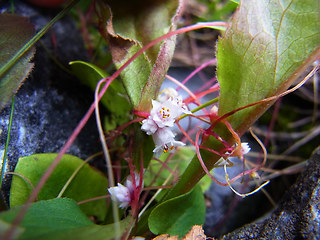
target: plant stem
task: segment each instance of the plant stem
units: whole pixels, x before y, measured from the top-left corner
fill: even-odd
[[[5,149],[3,155],[1,167],[0,185],[0,191],[1,191],[3,178],[5,174],[6,169],[5,167],[7,164],[7,157],[8,147],[10,139],[10,136],[12,124],[13,114],[15,102],[15,96],[13,96],[12,99],[11,111],[9,120],[7,137],[6,142]],[[4,200],[1,192],[1,198],[0,200],[1,204],[1,208],[6,209],[8,209],[8,207]]]
[[[215,103],[219,101],[219,97],[217,97],[197,107],[190,111],[193,113],[194,113],[202,109]],[[180,117],[179,116],[179,120],[180,120],[188,116],[190,114],[185,114]]]
[[[7,137],[6,142],[5,150],[4,150],[2,162],[1,167],[0,187],[0,191],[2,187],[2,180],[5,173],[5,167],[7,163],[7,155],[8,147],[10,139],[10,136],[12,124],[13,114],[15,102],[15,96],[13,96],[12,99],[11,111],[9,120],[8,129]]]
[[[99,90],[102,83],[106,83],[105,84],[106,87],[110,86],[112,80],[107,78],[100,81],[97,85],[95,92],[95,113],[97,126],[102,147],[104,155],[106,162],[108,174],[108,181],[109,187],[114,187],[115,184],[112,166],[112,162],[110,156],[103,129],[101,122],[99,110]],[[111,200],[113,213],[114,223],[114,228],[116,235],[116,239],[120,239],[121,234],[120,227],[120,219],[118,209],[118,204],[116,200],[117,199]]]

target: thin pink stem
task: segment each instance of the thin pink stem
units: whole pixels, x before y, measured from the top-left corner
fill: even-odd
[[[166,75],[167,78],[174,83],[182,88],[195,100],[198,105],[202,105],[201,104],[199,100],[196,96],[196,95],[192,93],[192,91],[188,89],[185,85],[174,78],[172,76]]]
[[[223,183],[217,180],[210,172],[204,163],[200,152],[199,145],[199,138],[201,131],[202,130],[199,130],[196,135],[195,143],[196,151],[197,156],[200,163],[203,169],[208,176],[216,183],[223,186],[227,186],[228,185],[227,183]]]
[[[201,92],[197,94],[195,94],[196,98],[199,98],[197,99],[201,98],[206,95],[217,91],[221,88],[219,86],[215,88],[211,88],[205,91]],[[194,102],[192,101],[193,99],[194,98],[190,97],[188,98],[183,102],[186,104],[191,103],[189,102]]]
[[[277,118],[280,108],[282,99],[280,98],[275,104],[274,111],[272,113],[271,121],[268,127],[267,135],[266,136],[264,142],[264,146],[266,146],[267,147],[269,143],[271,133],[274,128]]]
[[[208,61],[203,64],[197,68],[185,78],[186,79],[182,81],[183,86],[184,85],[195,75],[203,69],[210,65],[211,64],[216,64],[217,61],[215,57],[214,59]],[[180,85],[176,90],[178,91],[181,87]]]
[[[218,86],[219,88],[219,84],[215,82],[218,82],[217,81],[217,78],[215,77],[213,77],[204,84],[197,90],[194,92],[197,94],[201,92],[205,89],[206,89],[210,88],[208,89],[214,88]],[[212,86],[211,86],[213,83],[214,85]],[[215,84],[214,83],[215,83],[217,84]],[[209,87],[210,86],[212,87]]]
[[[184,135],[190,142],[192,145],[195,145],[195,143],[187,133],[181,126],[179,123],[179,121],[177,121],[175,122],[180,130]]]
[[[117,129],[118,131],[122,131],[130,125],[136,122],[140,122],[144,120],[144,118],[136,118],[138,119],[134,119],[124,124]]]
[[[163,167],[164,168],[168,170],[172,175],[174,178],[173,182],[176,182],[178,180],[178,176],[177,173],[176,173],[168,166],[166,162],[164,162],[157,158],[154,158],[152,159],[160,163]]]

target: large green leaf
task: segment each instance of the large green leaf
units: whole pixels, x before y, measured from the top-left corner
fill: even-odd
[[[1,70],[5,68],[9,60],[33,37],[34,33],[34,28],[32,24],[28,22],[26,17],[21,16],[13,14],[7,14],[3,13],[5,14],[0,14],[0,64]],[[34,48],[27,52],[10,68],[3,73],[0,77],[0,111],[10,99],[14,95],[21,85],[23,81],[29,74],[33,67],[33,63],[29,63],[34,54]]]
[[[106,177],[90,166],[86,164],[81,169],[72,181],[62,196],[71,198],[76,201],[80,201],[100,196],[106,195],[108,185]],[[83,162],[81,159],[71,155],[64,155],[52,174],[38,195],[38,200],[46,200],[56,198],[63,187],[73,173]],[[56,158],[57,154],[36,154],[26,157],[20,158],[15,169],[15,172],[25,177],[35,186],[53,161]],[[11,207],[24,204],[28,198],[32,190],[28,183],[18,176],[13,176],[10,194],[10,203]],[[98,221],[103,221],[106,214],[106,200],[98,200],[79,205],[81,208],[87,215],[97,217]]]
[[[146,0],[140,1],[121,1],[107,1],[110,7],[110,15],[108,15],[108,11],[106,7],[101,5],[103,10],[100,11],[103,28],[102,33],[108,42],[115,66],[119,68],[132,56],[144,46],[156,38],[176,28],[176,17],[179,12],[179,0],[151,1]],[[171,61],[175,44],[175,37],[171,37],[163,42],[152,47],[146,51],[132,62],[121,74],[121,76],[133,106],[146,111],[150,109],[151,105],[151,99],[155,99]]]
[[[10,229],[11,225],[11,224],[2,220],[0,216],[0,239],[3,239],[6,232],[7,231]],[[24,231],[25,230],[21,227],[17,227],[14,232],[13,237],[12,235],[12,239],[17,239]]]
[[[222,39],[219,40],[217,52],[218,64],[218,78],[221,88],[221,92],[219,108],[219,115],[222,115],[235,109],[277,94],[287,89],[293,82],[296,78],[291,76],[310,56],[319,46],[320,42],[320,19],[319,10],[320,8],[318,0],[287,0],[283,1],[277,0],[242,0],[239,8],[233,17],[231,22]],[[271,103],[253,107],[238,112],[228,118],[233,127],[241,134],[270,106]],[[310,64],[315,58],[315,56],[305,64]]]
[[[192,191],[184,195],[174,198],[162,203],[158,206],[152,211],[148,220],[149,227],[151,231],[155,234],[163,234],[178,235],[181,237],[185,235],[193,225],[200,225],[204,223],[205,215],[205,209],[204,197],[200,187],[196,186]]]
[[[71,199],[63,198],[59,198],[46,201],[40,201],[32,204],[20,224],[19,231],[19,239],[24,240],[30,239],[34,240],[38,239],[40,240],[44,239],[49,240],[67,240],[71,239],[84,240],[91,239],[100,240],[112,240],[115,236],[114,225],[108,225],[104,226],[100,225],[96,225],[88,219],[86,215],[82,212],[76,202]],[[23,206],[18,206],[0,214],[0,219],[8,224],[12,222]],[[132,222],[132,221],[129,217],[120,222],[120,232],[123,234]]]

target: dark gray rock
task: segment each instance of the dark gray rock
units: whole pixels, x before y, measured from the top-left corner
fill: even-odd
[[[277,208],[273,212],[271,216],[260,222],[247,225],[223,237],[224,240],[245,239],[284,239],[288,240],[299,239],[320,239],[320,170],[320,148],[317,148],[310,159],[306,168],[302,173],[297,181],[287,192],[284,197],[280,202]]]
[[[13,171],[19,157],[26,156],[37,153],[46,153],[59,152],[62,147],[88,109],[93,100],[93,93],[86,87],[82,85],[76,78],[65,71],[58,66],[53,59],[54,58],[66,66],[69,61],[78,60],[87,60],[87,56],[80,33],[70,17],[65,17],[58,22],[53,27],[41,40],[37,45],[36,54],[34,58],[35,65],[34,70],[22,86],[16,95],[13,115],[13,119],[8,150],[8,163],[5,167],[7,171]],[[100,150],[97,132],[94,119],[92,117],[75,142],[67,152],[84,159]],[[30,21],[34,23],[37,31],[39,30],[50,20],[57,14],[57,10],[51,10],[37,9],[19,1],[15,1],[15,13],[30,17]],[[8,125],[11,107],[9,102],[7,107],[2,110],[0,114],[0,155],[3,156],[8,130]],[[2,188],[8,200],[8,194],[10,186],[10,177],[6,176],[4,180]],[[2,11],[6,8],[5,4],[0,6]]]

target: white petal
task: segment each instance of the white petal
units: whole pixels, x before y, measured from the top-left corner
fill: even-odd
[[[145,131],[148,135],[152,135],[153,134],[157,131],[158,127],[158,126],[152,119],[150,115],[149,118],[142,121],[142,123],[141,130]]]
[[[124,208],[128,206],[131,200],[131,195],[129,189],[125,186],[121,185],[123,184],[118,183],[118,186],[112,187],[108,189],[109,194],[110,193],[112,200],[116,200],[119,204],[120,202],[120,208]]]
[[[187,114],[191,114],[191,110],[190,112],[187,107],[184,103],[182,99],[182,96],[177,96],[176,98],[172,99],[173,104],[175,104],[177,108],[177,111],[179,111],[178,115],[180,116],[183,113]]]
[[[241,153],[244,155],[248,153],[251,149],[248,143],[244,142],[245,143],[241,143]]]
[[[129,202],[123,202],[119,205],[120,206],[118,207],[123,209],[128,207],[129,206]]]
[[[171,127],[173,126],[175,121],[181,114],[181,108],[173,103],[170,99],[166,101],[161,103],[157,101],[153,100],[152,101],[153,107],[150,113],[151,118],[153,119],[158,126],[160,128],[167,127],[165,126]]]
[[[179,96],[177,91],[173,88],[169,87],[171,88],[164,89],[160,95],[158,97],[158,101],[160,102],[164,102],[170,99],[174,99],[178,97]]]
[[[188,109],[186,105],[185,105],[180,108],[182,108],[182,112],[186,114],[191,114],[193,113],[189,110]]]
[[[156,148],[152,151],[154,152],[154,156],[157,158],[161,157],[160,156],[163,152],[163,146],[156,146]]]
[[[166,144],[167,143],[174,141],[174,136],[175,136],[171,129],[167,127],[163,127],[165,128],[160,128],[152,135],[154,142],[156,146],[162,146]]]
[[[180,141],[175,141],[171,142],[171,145],[172,147],[185,146],[185,143],[184,143]]]
[[[179,141],[175,141],[174,136],[175,136],[171,129],[167,127],[163,128],[160,128],[157,130],[153,136],[153,139],[155,143],[156,147],[153,151],[155,153],[156,157],[160,156],[162,152],[169,152],[173,151],[176,147],[185,145],[184,143]]]

